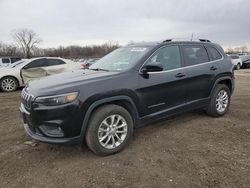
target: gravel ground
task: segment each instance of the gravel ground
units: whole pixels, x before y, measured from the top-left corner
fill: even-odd
[[[18,108],[20,101],[20,90],[13,93],[0,93],[0,187],[118,187],[231,187],[250,187],[250,70],[236,71],[236,86],[229,111],[223,118],[213,118],[200,111],[185,113],[136,130],[132,140],[127,148],[122,152],[113,156],[103,157],[96,156],[85,147],[81,148],[74,146],[61,146],[38,143],[31,140],[24,132],[19,114]]]

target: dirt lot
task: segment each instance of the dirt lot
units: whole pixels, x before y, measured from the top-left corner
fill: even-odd
[[[40,143],[36,146],[27,145],[25,142],[31,140],[25,133],[22,127],[18,109],[20,98],[20,91],[8,94],[0,92],[0,187],[250,187],[250,70],[236,72],[236,86],[229,112],[223,118],[212,118],[207,116],[202,112],[194,112],[186,113],[146,127],[142,128],[136,130],[132,141],[128,147],[121,153],[107,157],[97,157],[85,147],[81,149],[75,146],[63,146],[49,145]]]

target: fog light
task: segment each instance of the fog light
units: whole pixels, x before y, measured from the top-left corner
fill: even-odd
[[[38,127],[40,128],[39,129],[47,136],[52,137],[64,137],[64,134],[62,129],[60,128],[62,127],[56,126],[51,126],[42,125]]]

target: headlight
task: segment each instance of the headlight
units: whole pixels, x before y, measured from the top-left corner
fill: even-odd
[[[77,98],[78,94],[78,92],[72,92],[74,93],[70,93],[59,95],[51,96],[41,97],[37,97],[35,101],[36,103],[40,103],[47,106],[52,106],[66,104],[72,102]]]

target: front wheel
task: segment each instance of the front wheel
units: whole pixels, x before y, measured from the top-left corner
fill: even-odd
[[[213,92],[211,97],[209,107],[208,105],[207,113],[212,116],[216,117],[223,116],[227,111],[229,107],[230,103],[230,98],[231,94],[229,89],[226,85],[222,84],[218,84],[215,88]]]
[[[95,154],[99,155],[104,156],[116,153],[121,151],[127,144],[133,132],[133,120],[130,114],[127,110],[120,106],[116,105],[106,105],[101,107],[94,111],[89,122],[88,127],[86,134],[86,142],[88,146]]]
[[[1,90],[5,92],[11,92],[16,90],[18,86],[18,83],[16,79],[12,77],[6,77],[2,79],[1,78],[0,84]]]

